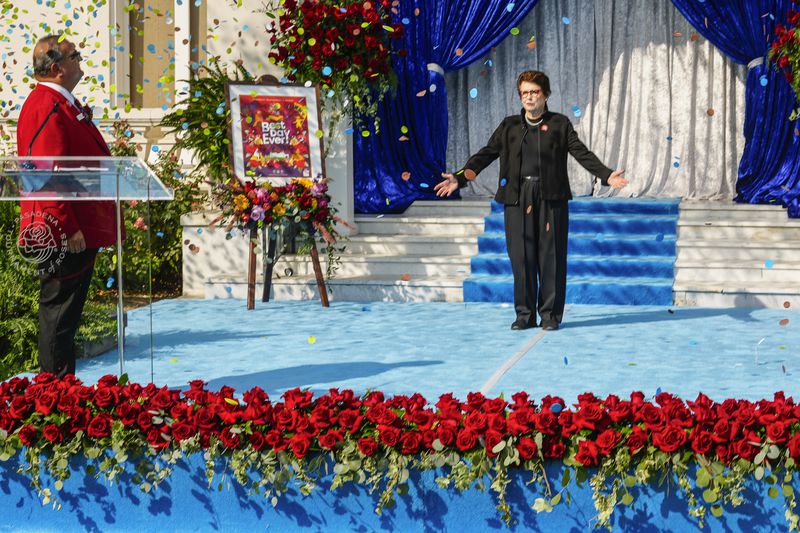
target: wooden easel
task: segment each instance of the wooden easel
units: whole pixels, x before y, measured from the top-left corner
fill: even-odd
[[[255,309],[256,275],[257,259],[255,251],[258,237],[258,228],[253,228],[250,233],[249,246],[248,277],[247,310]],[[268,251],[264,259],[264,272],[262,302],[268,302],[272,283],[272,276],[277,244],[275,235],[269,235]],[[321,302],[323,307],[329,307],[329,302],[316,244],[313,228],[309,228],[311,239],[311,258]],[[264,231],[271,233],[268,229]]]

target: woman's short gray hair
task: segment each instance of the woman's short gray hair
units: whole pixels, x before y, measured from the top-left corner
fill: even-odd
[[[49,35],[40,39],[37,43],[33,59],[33,70],[35,75],[42,76],[48,76],[52,65],[60,61],[64,58],[63,54],[59,51],[59,36],[55,35]]]

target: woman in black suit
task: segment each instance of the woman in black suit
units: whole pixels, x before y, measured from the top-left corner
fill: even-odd
[[[571,155],[585,168],[600,179],[603,185],[622,189],[628,182],[622,176],[624,170],[611,171],[580,140],[566,116],[548,111],[546,103],[551,92],[549,78],[540,71],[525,71],[517,78],[517,88],[523,108],[520,114],[506,117],[493,133],[487,145],[471,157],[457,173],[442,173],[444,180],[433,187],[439,197],[448,196],[458,188],[463,187],[494,160],[500,158],[499,182],[495,200],[503,205],[507,248],[513,271],[516,319],[510,328],[517,330],[536,326],[535,309],[538,313],[544,330],[557,330],[562,319],[565,301],[568,230],[568,201],[572,198],[567,171],[567,153]]]

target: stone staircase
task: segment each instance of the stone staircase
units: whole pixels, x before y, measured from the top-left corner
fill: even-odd
[[[787,304],[793,308],[800,306],[800,220],[789,219],[781,206],[737,204],[731,202],[685,201],[680,206],[677,258],[675,266],[674,298],[677,305],[708,307],[759,307],[782,308]]]
[[[358,215],[354,218],[359,232],[344,243],[346,248],[335,276],[328,284],[331,300],[351,301],[463,301],[462,282],[470,274],[470,258],[477,253],[477,239],[484,229],[484,217],[490,213],[490,199],[416,201],[403,215]],[[309,256],[283,255],[274,266],[272,299],[281,300],[313,299],[319,297]],[[205,297],[210,298],[244,298],[246,294],[246,274],[239,272],[233,275],[223,274],[210,277],[205,284]],[[261,296],[261,269],[259,260],[257,295]],[[321,258],[325,269],[325,254]]]

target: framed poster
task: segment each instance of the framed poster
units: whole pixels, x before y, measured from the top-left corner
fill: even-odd
[[[316,87],[270,83],[262,84],[228,83],[226,87],[226,96],[231,112],[229,126],[229,134],[234,174],[240,181],[265,180],[278,184],[284,183],[296,178],[324,178],[323,148],[322,139],[316,135],[322,128],[319,107],[319,93]]]

